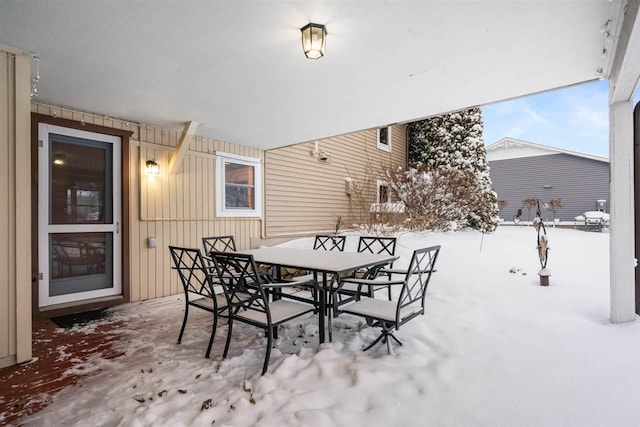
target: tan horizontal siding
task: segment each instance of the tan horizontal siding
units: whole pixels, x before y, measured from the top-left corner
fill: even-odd
[[[338,215],[342,217],[342,228],[351,228],[353,221],[353,213],[358,207],[354,197],[345,195],[345,177],[353,177],[359,182],[364,182],[369,177],[369,191],[371,196],[367,203],[374,202],[377,180],[380,169],[406,165],[406,125],[395,125],[392,130],[391,153],[377,149],[377,130],[364,131],[318,141],[318,151],[327,153],[331,159],[325,163],[309,153],[314,149],[314,141],[266,151],[265,156],[266,231],[268,236],[306,232],[314,232],[335,229]]]

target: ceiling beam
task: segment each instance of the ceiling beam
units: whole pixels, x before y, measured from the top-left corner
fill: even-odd
[[[178,143],[171,156],[169,163],[169,175],[176,174],[182,163],[182,160],[185,154],[198,126],[198,122],[194,121],[189,122],[185,123],[182,134]]]
[[[626,9],[610,78],[611,85],[610,94],[610,103],[612,104],[632,99],[634,92],[637,88],[640,77],[640,0],[629,0]]]

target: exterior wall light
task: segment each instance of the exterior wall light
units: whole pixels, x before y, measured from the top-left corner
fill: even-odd
[[[146,163],[146,167],[145,171],[146,175],[151,176],[156,176],[160,174],[160,171],[159,164],[154,161],[156,160],[148,160]]]
[[[301,28],[302,38],[302,46],[305,54],[308,59],[320,59],[324,54],[327,33],[324,25],[310,23]]]

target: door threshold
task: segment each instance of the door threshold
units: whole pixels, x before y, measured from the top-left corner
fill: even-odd
[[[127,302],[123,295],[117,295],[84,300],[52,305],[38,308],[38,313],[34,312],[34,318],[39,319],[49,318],[64,315],[71,314],[119,305]]]

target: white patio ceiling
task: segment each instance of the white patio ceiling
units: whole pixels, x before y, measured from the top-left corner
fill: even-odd
[[[39,100],[133,121],[179,129],[190,119],[201,123],[196,134],[266,149],[424,117],[473,105],[480,105],[597,79],[597,68],[608,74],[621,24],[622,0],[540,1],[298,1],[190,1],[0,0],[0,43],[39,54],[40,62]],[[314,62],[303,57],[299,29],[310,21],[327,25],[328,37],[325,57]],[[600,29],[607,21],[612,40],[607,41]]]

